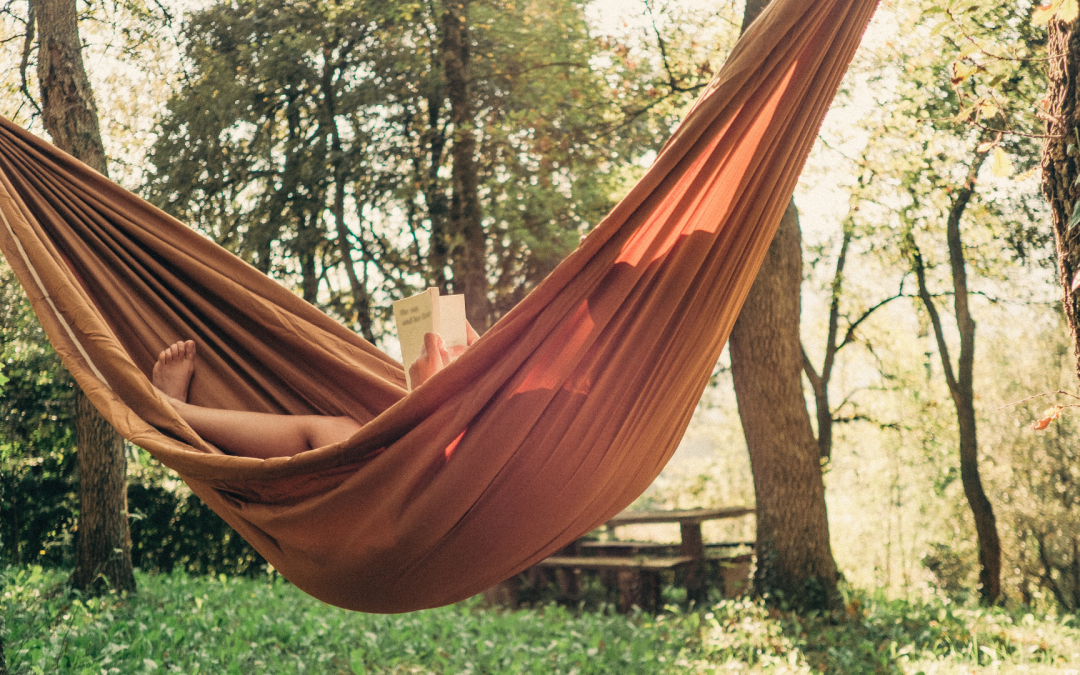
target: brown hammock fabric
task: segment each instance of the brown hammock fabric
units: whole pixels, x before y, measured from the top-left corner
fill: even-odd
[[[200,235],[6,120],[0,126],[0,249],[17,274],[56,349],[97,408],[124,436],[179,473],[197,493],[292,583],[328,603],[363,611],[400,613],[464,599],[534,564],[625,508],[652,482],[675,450],[746,296],[822,120],[876,4],[876,0],[776,0],[758,19],[639,184],[545,281],[458,360],[406,397],[401,365]],[[199,346],[190,400],[199,405],[268,412],[350,415],[365,426],[346,442],[286,458],[263,460],[225,455],[199,438],[158,395],[147,378],[160,349],[189,337]]]

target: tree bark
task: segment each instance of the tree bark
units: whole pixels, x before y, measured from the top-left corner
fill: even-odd
[[[4,650],[3,636],[6,632],[6,622],[3,614],[0,614],[0,675],[8,675]],[[3,561],[3,528],[0,526],[0,561]],[[3,505],[4,487],[3,479],[0,479],[0,505]],[[18,537],[16,533],[16,542]]]
[[[751,460],[756,496],[757,516],[755,592],[802,609],[833,609],[841,603],[837,587],[837,570],[831,551],[818,443],[815,439],[802,388],[803,356],[799,338],[800,292],[802,277],[801,238],[797,210],[791,201],[729,340],[732,370],[738,406]]]
[[[474,113],[469,87],[470,48],[467,30],[468,0],[447,0],[442,18],[442,61],[453,129],[453,144],[451,149],[452,171],[452,190],[449,225],[454,252],[452,259],[454,291],[465,295],[467,317],[471,324],[481,330],[488,327],[490,309],[487,295],[486,256],[486,237],[482,223],[482,213],[478,195],[478,169],[475,157],[477,148]]]
[[[102,579],[106,579],[109,587],[118,591],[134,591],[126,493],[126,462],[122,439],[99,415],[85,395],[78,395],[77,400],[76,429],[77,433],[80,488],[80,508],[76,565],[71,580],[74,588],[103,590]]]
[[[818,443],[813,432],[802,388],[803,355],[799,335],[802,272],[801,239],[797,210],[792,199],[732,332],[729,344],[738,406],[750,457],[756,495],[757,513],[755,593],[804,609],[834,609],[842,603],[837,588],[838,574],[831,550]],[[747,0],[743,21],[744,32],[767,4],[769,0]]]
[[[1060,282],[1063,289],[1063,304],[1072,338],[1074,353],[1077,357],[1077,374],[1080,378],[1080,271],[1080,227],[1068,225],[1080,203],[1080,140],[1076,129],[1080,127],[1080,35],[1075,21],[1067,24],[1055,18],[1049,23],[1047,54],[1049,83],[1047,97],[1047,136],[1042,155],[1042,191],[1050,207],[1052,225],[1055,237]]]
[[[78,526],[77,561],[71,580],[76,589],[89,589],[103,576],[114,590],[133,591],[135,586],[131,563],[126,493],[126,461],[121,438],[96,411],[80,391],[76,403],[76,423],[80,484],[80,513]],[[107,168],[93,93],[83,66],[74,0],[34,0],[39,37],[38,71],[44,124],[54,144],[105,175]]]
[[[970,311],[965,261],[960,224],[964,212],[974,194],[978,173],[990,151],[986,150],[976,153],[964,184],[955,194],[948,217],[946,234],[949,252],[957,329],[960,335],[960,349],[957,367],[954,372],[938,312],[927,287],[923,259],[912,238],[910,245],[921,299],[931,319],[943,369],[956,411],[959,430],[961,479],[965,495],[973,514],[977,533],[980,568],[980,596],[984,603],[995,603],[1000,596],[1001,551],[993,509],[982,485],[978,465],[978,450],[976,416],[974,405],[973,382],[976,325]]]

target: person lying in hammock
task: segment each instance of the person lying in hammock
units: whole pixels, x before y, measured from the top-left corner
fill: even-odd
[[[188,391],[194,371],[196,344],[189,340],[175,343],[161,352],[153,369],[152,382],[181,417],[204,439],[231,454],[256,458],[285,457],[346,440],[362,428],[360,423],[347,416],[286,415],[208,408],[187,403]],[[410,368],[410,378],[416,388],[459,356],[468,347],[461,347],[449,352],[445,348],[442,337],[435,333],[427,333],[419,356]],[[471,345],[478,336],[472,326],[467,324],[467,344]]]

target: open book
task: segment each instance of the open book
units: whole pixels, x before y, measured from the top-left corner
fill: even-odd
[[[412,385],[409,373],[410,366],[417,360],[424,343],[424,335],[428,332],[438,333],[443,339],[447,350],[452,351],[454,347],[465,347],[467,343],[467,334],[464,295],[440,296],[438,288],[429,288],[421,293],[392,303],[400,342],[403,362],[407,381],[407,388],[411,391]]]

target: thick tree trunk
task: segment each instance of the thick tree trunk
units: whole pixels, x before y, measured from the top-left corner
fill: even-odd
[[[88,589],[102,574],[114,589],[132,591],[135,587],[131,564],[126,497],[126,460],[121,437],[106,423],[81,392],[77,396],[76,419],[81,501],[78,529],[77,560],[72,582],[78,589]],[[38,70],[45,127],[56,145],[100,172],[106,174],[106,162],[92,90],[83,66],[74,0],[36,0],[35,5],[39,39]]]
[[[755,592],[803,609],[835,609],[841,601],[837,588],[837,571],[830,544],[819,448],[811,426],[802,387],[803,355],[799,334],[802,271],[801,240],[797,210],[792,199],[732,333],[729,341],[735,390],[754,477],[757,511]],[[747,0],[742,29],[746,29],[767,5],[769,0]]]
[[[80,485],[80,510],[76,567],[71,578],[73,586],[80,589],[98,588],[103,577],[111,588],[121,591],[135,591],[131,557],[126,494],[126,461],[121,437],[103,421],[85,395],[77,397],[77,414],[76,423]]]
[[[8,675],[4,650],[3,636],[6,632],[6,622],[3,614],[0,614],[0,675]],[[3,536],[3,528],[0,526],[0,561],[3,561],[3,547],[4,543]],[[4,487],[3,480],[0,478],[0,505],[3,505]]]
[[[452,258],[454,291],[465,295],[467,316],[472,325],[481,330],[488,326],[490,310],[487,294],[486,257],[486,238],[482,224],[482,214],[478,193],[478,169],[475,158],[476,147],[474,111],[469,90],[469,72],[470,48],[467,33],[468,2],[464,0],[451,0],[446,3],[442,21],[442,59],[453,128],[452,165],[452,190],[450,220],[454,251]]]
[[[738,406],[749,451],[756,493],[757,519],[755,591],[802,609],[831,609],[839,604],[836,566],[831,551],[818,444],[814,436],[802,388],[803,355],[799,338],[800,292],[802,277],[801,238],[796,207],[791,201],[730,338],[732,371]]]
[[[1063,304],[1072,336],[1074,353],[1077,357],[1077,373],[1080,378],[1080,227],[1068,225],[1071,219],[1080,215],[1075,212],[1080,202],[1080,144],[1075,131],[1080,125],[1080,33],[1075,22],[1066,24],[1054,18],[1049,24],[1048,65],[1049,84],[1047,98],[1047,138],[1042,155],[1042,189],[1051,209],[1051,220],[1055,236],[1060,282],[1063,288]]]

